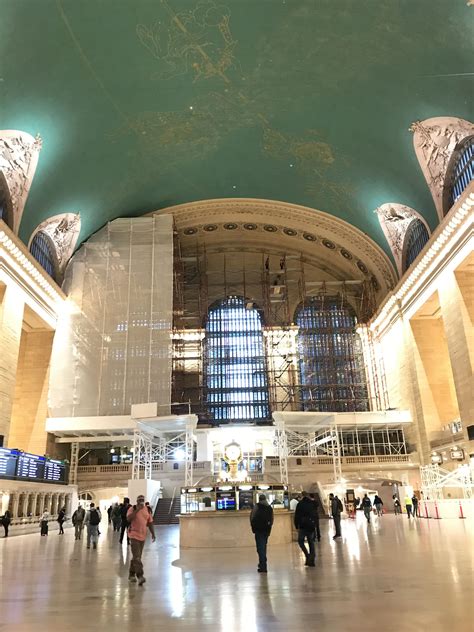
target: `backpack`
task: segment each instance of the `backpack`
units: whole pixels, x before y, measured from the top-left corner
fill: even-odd
[[[100,518],[97,510],[95,509],[91,509],[90,511],[90,515],[89,524],[92,526],[96,526],[100,524]]]
[[[338,497],[337,500],[337,507],[340,512],[343,512],[343,506],[341,501]]]
[[[257,510],[254,515],[252,521],[252,527],[254,531],[258,532],[265,531],[269,531],[271,528],[271,520],[272,512],[270,507],[264,506],[257,504]]]

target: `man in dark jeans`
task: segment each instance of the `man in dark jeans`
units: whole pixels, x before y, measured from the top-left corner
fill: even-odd
[[[295,527],[298,531],[298,543],[306,558],[305,565],[315,567],[315,543],[316,513],[316,506],[314,501],[310,498],[308,493],[304,491],[302,494],[302,499],[298,504],[295,511],[294,520]],[[304,543],[306,539],[308,543],[309,552]]]
[[[341,514],[343,510],[342,503],[338,497],[332,493],[329,495],[330,507],[330,511],[333,518],[336,533],[333,537],[333,539],[341,538]]]
[[[128,497],[125,497],[123,502],[120,506],[121,522],[121,526],[119,542],[122,543],[126,529],[127,531],[130,522],[127,520],[127,514],[130,507],[130,501]],[[131,544],[128,537],[128,531],[127,534],[127,544]]]
[[[267,573],[267,558],[266,553],[268,537],[269,537],[273,523],[273,509],[268,503],[265,494],[260,494],[258,503],[253,507],[250,517],[251,528],[255,536],[256,546],[259,559],[258,572],[263,573]]]
[[[315,516],[316,520],[315,525],[316,535],[318,542],[321,540],[320,524],[319,519],[319,512],[320,502],[316,497],[314,493],[310,493],[309,495],[310,499],[314,502],[316,512]]]

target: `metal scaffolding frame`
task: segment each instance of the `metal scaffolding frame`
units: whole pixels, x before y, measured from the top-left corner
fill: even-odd
[[[430,464],[420,467],[421,483],[421,489],[426,500],[439,500],[443,499],[443,488],[455,488],[462,489],[464,499],[474,499],[474,473],[472,468],[466,464],[458,466],[455,470],[448,471],[437,464]]]

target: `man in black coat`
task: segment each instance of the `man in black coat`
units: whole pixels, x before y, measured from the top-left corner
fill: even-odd
[[[298,531],[298,543],[304,554],[306,559],[305,565],[315,567],[315,532],[317,516],[316,515],[316,507],[315,503],[309,496],[308,492],[302,492],[302,499],[298,504],[295,511],[294,520],[295,527]],[[308,543],[309,552],[304,543],[306,539]]]
[[[268,503],[265,494],[260,494],[258,503],[253,507],[250,517],[251,528],[255,536],[256,546],[259,559],[258,572],[267,573],[267,558],[266,553],[268,537],[269,537],[273,523],[273,509]]]
[[[315,515],[316,520],[315,525],[315,530],[318,543],[321,539],[320,525],[319,518],[319,509],[321,505],[320,501],[316,497],[314,493],[310,493],[309,495],[310,499],[314,502],[316,512]]]

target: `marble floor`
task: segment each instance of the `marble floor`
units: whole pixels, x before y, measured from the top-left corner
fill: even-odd
[[[355,521],[343,520],[343,540],[332,541],[332,528],[327,520],[322,522],[322,536],[315,568],[305,568],[296,544],[271,547],[269,553],[269,574],[256,573],[256,555],[253,549],[179,551],[178,527],[158,527],[157,542],[147,544],[144,558],[147,583],[141,588],[127,582],[127,546],[120,547],[115,534],[104,524],[97,551],[86,549],[85,542],[76,542],[71,528],[62,537],[53,532],[47,539],[35,534],[0,540],[0,630],[28,631],[127,630],[210,630],[231,632],[318,631],[430,631],[472,632],[474,612],[473,567],[474,538],[472,522],[465,520],[428,520],[408,521],[405,516],[386,515],[368,526],[362,515]]]

